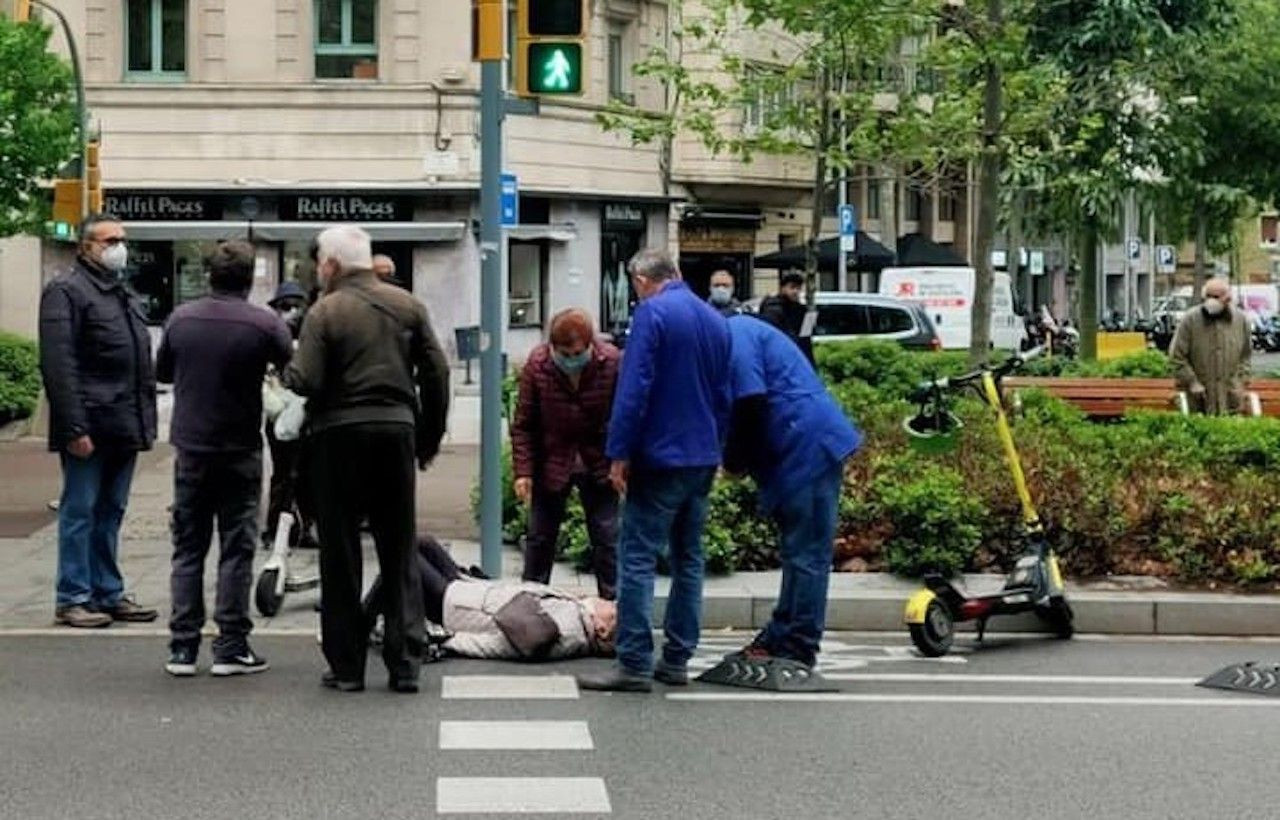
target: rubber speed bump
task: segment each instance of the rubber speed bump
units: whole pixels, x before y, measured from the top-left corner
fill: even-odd
[[[758,660],[746,658],[739,652],[726,657],[723,661],[705,672],[696,679],[700,682],[760,690],[784,692],[835,692],[840,690],[816,671],[805,665],[788,659],[772,658]]]
[[[1269,696],[1280,696],[1280,663],[1261,663],[1252,661],[1228,666],[1199,682],[1197,686]]]

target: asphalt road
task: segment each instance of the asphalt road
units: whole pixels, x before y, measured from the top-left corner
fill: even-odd
[[[319,687],[321,664],[313,636],[264,636],[254,642],[274,667],[260,677],[172,680],[162,673],[163,637],[0,635],[0,818],[420,818],[451,810],[542,809],[553,815],[638,818],[1147,817],[1271,816],[1280,793],[1271,756],[1280,699],[1198,689],[1191,682],[1228,662],[1280,658],[1280,643],[998,639],[983,649],[932,662],[914,657],[901,636],[832,636],[826,669],[844,690],[837,695],[785,698],[705,685],[644,695],[579,694],[564,676],[596,667],[601,661],[525,666],[452,660],[427,667],[420,696],[394,695],[383,689],[378,660],[370,657],[370,690],[352,696]],[[537,698],[483,697],[485,687],[535,686]],[[737,644],[741,636],[708,635],[708,658]],[[522,676],[484,682],[477,675]]]

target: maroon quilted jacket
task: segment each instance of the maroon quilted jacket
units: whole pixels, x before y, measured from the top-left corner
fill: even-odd
[[[597,339],[593,344],[592,358],[581,373],[578,390],[572,389],[568,377],[554,364],[549,343],[540,344],[530,355],[520,375],[518,400],[511,428],[514,473],[517,478],[530,477],[543,489],[556,493],[566,486],[574,472],[578,457],[588,473],[601,482],[607,481],[609,463],[604,454],[606,435],[620,362],[620,352],[609,343]]]

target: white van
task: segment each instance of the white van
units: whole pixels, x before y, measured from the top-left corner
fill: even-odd
[[[972,333],[972,306],[977,272],[969,267],[913,268],[885,268],[880,275],[880,294],[921,303],[932,321],[945,349],[969,349]],[[991,322],[991,338],[994,349],[1017,350],[1024,334],[1023,322],[1015,311],[1010,276],[1003,272],[995,272]]]

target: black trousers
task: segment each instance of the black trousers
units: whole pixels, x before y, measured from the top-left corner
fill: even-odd
[[[422,588],[425,615],[432,623],[443,625],[444,598],[449,584],[463,576],[464,572],[443,547],[432,537],[426,536],[418,539],[414,559],[414,570],[417,574]],[[378,614],[383,614],[386,602],[382,589],[382,580],[379,576],[366,596],[364,606],[367,625],[371,630]]]
[[[588,475],[575,475],[567,486],[558,492],[551,492],[534,483],[528,533],[525,542],[522,579],[546,584],[550,582],[556,548],[569,496],[575,486],[579,492],[592,551],[591,562],[600,598],[612,601],[616,595],[616,551],[619,521],[619,497],[610,485],[598,483]]]
[[[364,681],[369,636],[361,605],[362,575],[361,522],[367,518],[375,542],[383,588],[385,624],[383,658],[392,680],[416,680],[419,674],[425,638],[423,599],[420,581],[412,566],[415,543],[415,443],[412,425],[373,423],[342,426],[320,432],[309,443],[309,464],[314,483],[321,551],[322,647],[331,670],[342,681]]]
[[[205,618],[203,595],[203,573],[216,519],[220,544],[215,615],[220,634],[214,645],[214,652],[235,652],[253,627],[248,613],[262,479],[262,456],[260,451],[204,454],[179,450],[176,458],[174,499],[171,528],[174,552],[171,567],[171,640],[175,645],[198,643]]]
[[[269,544],[274,537],[280,512],[296,512],[298,520],[291,539],[295,546],[301,538],[310,536],[310,528],[315,519],[314,506],[311,502],[312,483],[303,478],[307,475],[305,444],[303,439],[292,441],[281,441],[274,435],[274,423],[268,421],[265,431],[272,464],[269,488],[267,517],[262,537],[264,543]]]

